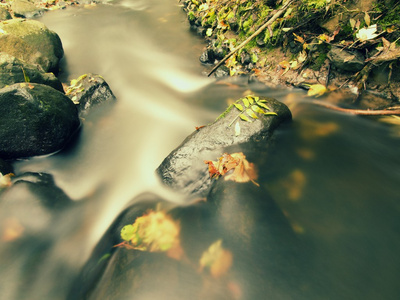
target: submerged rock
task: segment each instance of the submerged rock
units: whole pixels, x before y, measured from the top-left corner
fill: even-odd
[[[3,33],[0,36],[0,51],[5,52],[22,60],[31,64],[38,65],[46,72],[51,72],[58,73],[59,61],[62,57],[64,53],[61,41],[58,35],[54,32],[50,30],[42,23],[35,20],[17,19],[13,19],[0,23],[0,29]]]
[[[71,86],[67,87],[66,94],[75,104],[77,104],[80,115],[86,115],[91,108],[99,104],[109,101],[115,101],[116,99],[114,95],[109,86],[102,76],[94,74],[89,73],[81,76],[77,79],[71,81]]]
[[[98,244],[71,291],[67,299],[71,300],[88,299],[169,299],[173,300],[200,299],[220,300],[241,299],[262,299],[266,295],[273,299],[306,299],[300,296],[302,279],[300,275],[303,270],[298,260],[305,260],[303,242],[295,235],[283,214],[265,190],[251,183],[238,183],[221,179],[216,181],[206,201],[196,202],[186,205],[177,205],[152,194],[145,194],[134,200],[134,204],[129,207],[114,221]],[[121,229],[136,221],[152,212],[162,211],[179,226],[179,251],[153,251],[149,248],[140,250],[128,247],[122,246],[114,247],[122,242]],[[141,235],[134,243],[140,243]]]
[[[21,236],[9,237],[11,239],[18,239],[24,236],[33,236],[47,231],[53,219],[54,213],[63,209],[72,203],[68,196],[58,187],[55,184],[53,178],[50,174],[42,173],[25,173],[12,179],[12,185],[6,189],[1,191],[0,196],[0,209],[1,221],[11,217],[20,224],[21,230],[23,227],[23,234],[21,231]],[[3,222],[0,225],[2,227],[8,225]],[[0,230],[1,233],[5,230]]]
[[[63,87],[60,81],[55,76],[53,73],[46,73],[35,66],[30,64],[25,63],[19,59],[15,58],[15,57],[3,52],[0,52],[0,89],[8,85],[11,85],[15,83],[22,83],[27,81],[34,83],[38,83],[50,86],[59,91],[64,93]]]
[[[44,85],[32,83],[33,84],[21,83],[4,88],[0,90],[0,157],[7,159],[12,159],[47,154],[57,151],[63,148],[80,126],[80,122],[76,107],[68,97],[52,88]]]
[[[69,250],[74,237],[71,233],[75,230],[82,235],[82,207],[75,204],[60,188],[55,185],[53,178],[50,174],[42,173],[25,173],[12,179],[13,184],[0,192],[0,253],[2,260],[0,271],[0,287],[2,299],[61,299],[73,278],[77,276],[76,258],[71,259]],[[55,276],[63,279],[56,281]],[[20,284],[25,285],[22,290]]]
[[[260,99],[269,109],[266,113],[276,113],[276,115],[266,115],[258,113],[254,103],[248,105],[249,109],[240,99],[235,103],[241,105],[243,112],[232,105],[213,123],[197,130],[186,138],[181,145],[174,150],[168,155],[157,169],[157,172],[163,183],[175,190],[189,194],[204,196],[208,191],[211,181],[206,164],[203,162],[206,160],[215,160],[225,152],[227,147],[247,143],[252,143],[265,145],[272,135],[273,131],[283,122],[291,120],[291,113],[285,104],[271,98]],[[249,116],[246,112],[247,109],[253,112],[256,118]],[[255,111],[250,108],[254,107]]]

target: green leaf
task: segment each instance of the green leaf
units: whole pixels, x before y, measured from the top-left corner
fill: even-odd
[[[129,224],[130,225],[125,225],[121,230],[121,238],[126,241],[130,241],[134,236],[135,234],[135,230],[133,225]]]
[[[242,114],[240,114],[239,117],[243,120],[248,122],[252,122],[246,115]]]
[[[243,111],[243,106],[242,105],[237,103],[233,103],[234,105],[239,111]]]
[[[265,114],[265,111],[257,105],[252,105],[251,108],[254,112],[262,114]]]
[[[263,100],[259,101],[256,103],[258,106],[263,108],[267,110],[271,110],[270,109],[265,103],[261,102]]]
[[[245,97],[247,98],[250,104],[254,104],[254,99],[250,96]]]
[[[267,112],[263,114],[266,115],[272,115],[277,116],[277,113],[273,112]]]
[[[246,108],[248,108],[250,104],[248,100],[249,99],[243,98],[242,100]]]
[[[29,83],[30,82],[30,78],[29,77],[26,73],[22,66],[21,67],[23,74],[25,82]]]
[[[246,113],[251,117],[254,119],[258,119],[258,116],[253,112],[254,111],[250,109],[246,109]]]

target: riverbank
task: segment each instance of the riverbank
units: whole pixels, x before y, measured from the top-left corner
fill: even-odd
[[[268,85],[287,85],[307,89],[310,96],[323,97],[330,103],[365,109],[386,109],[398,106],[400,95],[400,45],[399,20],[400,6],[397,1],[373,1],[369,0],[343,1],[310,0],[304,1],[278,1],[186,0],[181,1],[183,8],[187,15],[192,30],[204,37],[208,44],[199,61],[214,67],[211,76],[237,76],[243,74],[251,75]],[[342,93],[349,95],[352,100],[346,103],[339,103]]]

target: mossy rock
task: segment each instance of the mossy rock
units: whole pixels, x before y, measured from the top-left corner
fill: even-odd
[[[105,102],[117,100],[112,91],[107,83],[102,76],[96,74],[88,73],[90,74],[85,74],[76,79],[71,80],[71,85],[66,88],[66,95],[77,105],[79,112],[81,116],[87,115],[87,114],[93,107]]]
[[[34,83],[22,83],[9,86],[0,90],[0,157],[4,159],[12,159],[48,154],[62,149],[69,141],[80,125],[77,109],[71,100],[62,93],[48,86]]]
[[[14,0],[13,2],[12,0],[10,7],[13,12],[15,17],[30,18],[37,17],[42,15],[44,11],[42,8],[40,8],[33,3],[27,0]]]
[[[50,86],[59,91],[64,93],[63,87],[60,81],[55,76],[53,73],[46,73],[35,66],[30,64],[25,63],[21,60],[16,58],[15,57],[3,52],[0,52],[0,89],[8,85],[11,85],[15,83],[22,83],[28,81],[34,83],[38,83]]]
[[[4,21],[0,23],[0,28],[2,32],[0,35],[0,51],[5,52],[31,64],[38,65],[46,72],[58,73],[59,61],[62,57],[64,53],[61,41],[58,35],[54,32],[50,30],[42,23],[36,20],[14,19],[12,20]]]

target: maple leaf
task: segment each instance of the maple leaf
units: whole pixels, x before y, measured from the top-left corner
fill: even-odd
[[[246,156],[242,152],[230,154],[225,153],[216,161],[209,161],[211,160],[204,161],[209,167],[209,173],[211,178],[218,178],[225,175],[225,180],[229,180],[237,182],[247,182],[251,181],[258,186],[258,185],[255,181],[258,177],[254,164],[250,163],[246,160]],[[226,174],[232,170],[233,170],[231,174]]]
[[[179,224],[163,211],[151,211],[146,214],[137,218],[133,224],[126,225],[121,229],[120,236],[125,241],[115,246],[116,247],[122,247],[141,251],[156,252],[168,252],[169,256],[179,260],[182,253],[179,238],[180,228]]]

